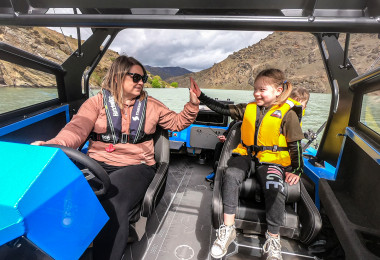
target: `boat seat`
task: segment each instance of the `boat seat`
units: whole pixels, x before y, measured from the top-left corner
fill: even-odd
[[[322,221],[318,210],[306,190],[301,180],[297,185],[289,185],[285,182],[286,203],[285,208],[286,212],[285,217],[284,224],[280,229],[280,235],[299,240],[306,244],[310,243],[316,236],[320,230],[322,225]],[[255,233],[264,234],[267,229],[265,207],[264,200],[261,193],[261,188],[259,183],[256,179],[253,172],[246,181],[242,183],[240,187],[239,204],[236,212],[235,223],[236,228],[241,229],[243,233]],[[233,149],[237,146],[240,141],[240,132],[241,122],[234,124],[231,130],[224,145],[215,177],[212,206],[213,208],[213,225],[216,230],[223,222],[223,208],[221,190],[224,172],[227,168],[227,162],[231,155]]]
[[[168,172],[169,161],[170,155],[170,147],[168,135],[168,131],[161,128],[158,125],[156,131],[154,135],[154,143],[156,166],[156,173],[150,185],[149,186],[141,203],[140,203],[133,209],[129,212],[130,220],[130,230],[129,234],[128,243],[140,241],[145,232],[147,219],[151,216],[155,208],[164,194]]]

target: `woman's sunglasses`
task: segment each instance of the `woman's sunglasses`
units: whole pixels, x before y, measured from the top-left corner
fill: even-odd
[[[148,78],[148,76],[146,75],[143,76],[137,73],[133,73],[127,72],[127,74],[131,76],[134,83],[138,83],[141,79],[143,82],[144,83],[146,83]]]

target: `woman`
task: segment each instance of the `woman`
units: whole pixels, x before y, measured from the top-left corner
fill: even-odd
[[[56,137],[46,142],[40,141],[33,142],[32,145],[51,144],[58,144],[74,148],[79,147],[90,134],[91,138],[88,150],[88,155],[97,161],[107,171],[110,176],[112,187],[109,195],[102,203],[110,219],[94,241],[94,259],[121,259],[128,239],[129,231],[129,218],[128,213],[143,197],[155,173],[154,146],[152,136],[156,130],[157,125],[173,131],[179,131],[189,126],[197,117],[199,101],[193,91],[194,84],[191,80],[190,100],[178,114],[170,110],[159,101],[147,95],[143,88],[147,78],[146,70],[141,63],[132,57],[120,56],[112,64],[102,84],[102,90],[95,96],[84,102],[78,112]]]

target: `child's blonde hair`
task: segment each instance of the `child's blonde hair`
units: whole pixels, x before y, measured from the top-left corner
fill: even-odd
[[[123,83],[129,71],[133,65],[137,65],[141,67],[145,76],[147,73],[143,65],[139,61],[132,57],[124,56],[126,55],[122,55],[115,59],[109,69],[102,82],[102,88],[110,91],[116,102],[121,109],[123,106]],[[146,94],[144,90],[141,89],[140,100],[144,99]]]
[[[256,77],[255,82],[261,77],[265,77],[269,78],[269,80],[268,84],[269,84],[276,88],[281,87],[283,88],[283,92],[279,95],[274,103],[274,104],[281,105],[286,101],[292,91],[292,84],[286,80],[285,75],[282,71],[278,69],[270,68],[271,69],[266,69],[260,72]]]
[[[291,98],[299,102],[307,101],[305,102],[307,103],[310,97],[310,93],[309,92],[306,88],[302,87],[298,87],[293,89],[290,95],[290,99]]]

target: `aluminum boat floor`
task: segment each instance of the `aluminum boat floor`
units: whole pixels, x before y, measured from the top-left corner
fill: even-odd
[[[130,244],[128,246],[123,259],[132,260],[168,260],[213,259],[209,254],[211,246],[215,238],[215,231],[212,226],[211,219],[211,212],[212,190],[208,182],[205,181],[205,177],[212,171],[212,166],[205,164],[199,164],[197,158],[184,155],[172,154],[170,164],[168,177],[165,192],[153,215],[149,219],[147,225],[147,231],[141,241]],[[261,254],[261,247],[264,242],[264,237],[252,235],[248,236],[239,233],[233,245],[231,245],[227,254],[223,259],[239,260],[244,259],[266,259]],[[282,239],[283,253],[284,260],[293,259],[313,259],[304,248],[294,241],[289,239]]]

